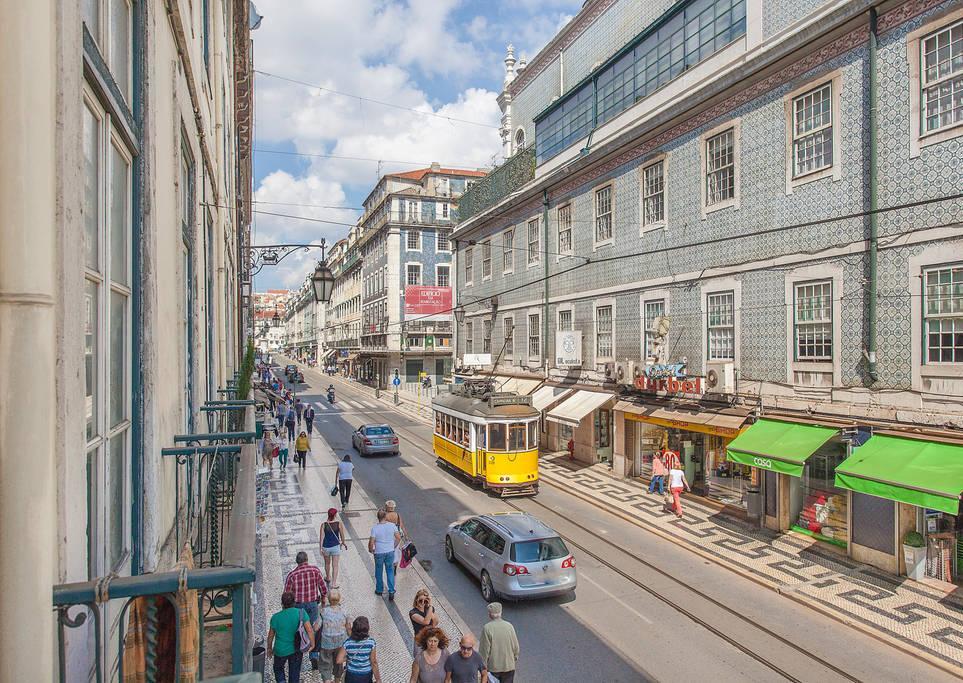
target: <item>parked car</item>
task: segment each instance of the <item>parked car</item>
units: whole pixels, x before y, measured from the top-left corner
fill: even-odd
[[[352,435],[352,445],[363,456],[375,454],[391,454],[398,455],[400,451],[400,440],[391,427],[385,424],[377,425],[361,425]]]
[[[475,516],[448,526],[445,539],[445,554],[449,562],[459,562],[478,578],[482,595],[486,602],[492,602],[500,596],[512,599],[540,598],[573,592],[577,585],[576,561],[559,534],[534,516],[519,511]]]
[[[294,384],[304,383],[304,377],[302,372],[296,369],[289,377],[291,383]]]

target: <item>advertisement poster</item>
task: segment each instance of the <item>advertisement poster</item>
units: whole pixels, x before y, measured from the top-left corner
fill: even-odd
[[[452,287],[444,287],[413,285],[407,285],[405,289],[405,304],[404,311],[406,317],[437,316],[449,316],[452,308]]]

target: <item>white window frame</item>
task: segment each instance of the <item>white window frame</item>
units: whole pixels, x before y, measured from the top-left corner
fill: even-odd
[[[491,280],[493,272],[492,263],[492,243],[491,238],[489,238],[477,244],[481,248],[482,260],[482,280],[483,282]]]
[[[535,267],[540,263],[542,247],[541,244],[541,219],[537,217],[526,220],[526,242],[527,268]],[[534,225],[535,230],[536,240],[532,241],[532,229]]]
[[[646,328],[646,310],[647,304],[653,304],[657,302],[661,302],[663,307],[663,316],[670,316],[670,301],[669,290],[661,290],[650,290],[645,292],[640,295],[640,305],[639,309],[640,317],[640,357],[644,361],[649,360],[647,356],[647,337],[648,331]]]
[[[923,41],[934,34],[946,29],[963,20],[963,8],[958,8],[934,18],[919,28],[906,35],[907,60],[909,69],[910,109],[909,122],[910,158],[915,158],[920,155],[922,148],[963,136],[963,122],[955,124],[926,133],[923,114],[924,106],[922,93],[924,86],[922,71],[923,62],[922,57]]]
[[[505,360],[512,360],[514,357],[514,316],[510,315],[504,316],[502,321],[504,349],[503,356]],[[511,330],[511,334],[509,334],[509,329]]]
[[[925,247],[919,254],[909,257],[907,264],[906,279],[907,289],[912,295],[910,299],[911,315],[912,389],[926,394],[955,395],[963,392],[963,364],[943,363],[925,363],[926,345],[924,338],[924,310],[925,288],[924,271],[958,264],[960,260],[948,260],[947,243],[936,243]],[[948,245],[959,250],[960,240]]]
[[[465,277],[465,286],[471,286],[473,283],[473,272],[474,268],[473,259],[473,247],[467,247],[464,251],[465,269],[464,267]]]
[[[450,206],[449,202],[440,202],[441,209],[441,213],[440,220],[450,220]]]
[[[556,331],[573,330],[575,329],[574,306],[572,305],[561,305],[556,310],[556,323],[555,327]],[[569,314],[570,326],[569,328],[562,328],[562,314],[565,313]]]
[[[945,361],[941,360],[935,361],[929,359],[928,320],[948,320],[959,321],[960,326],[963,331],[963,310],[957,314],[949,313],[935,313],[931,314],[927,312],[928,292],[928,277],[930,273],[947,270],[951,271],[958,270],[962,271],[959,276],[963,280],[963,259],[942,264],[928,265],[921,270],[922,286],[922,336],[923,340],[921,361],[924,366],[940,366],[963,367],[963,361]]]
[[[705,364],[711,362],[728,362],[724,359],[714,360],[708,360],[709,339],[708,324],[708,311],[707,304],[709,295],[732,291],[733,295],[734,319],[734,357],[733,362],[736,369],[740,368],[741,356],[741,328],[742,282],[738,277],[722,277],[705,280],[700,289],[702,340],[704,371]]]
[[[451,267],[450,263],[440,263],[435,265],[435,285],[439,287],[451,287]],[[441,284],[440,275],[443,268],[446,272],[447,284]]]
[[[405,286],[421,286],[424,284],[423,275],[423,264],[419,262],[405,262]],[[412,266],[416,267],[418,271],[418,283],[411,283],[409,270]]]
[[[705,220],[710,213],[730,208],[738,210],[740,206],[741,152],[741,126],[740,119],[736,118],[703,133],[699,138],[700,168],[700,192],[701,196],[700,209],[701,218]],[[733,133],[733,153],[734,179],[733,197],[708,206],[707,201],[708,168],[707,147],[709,140],[731,129]]]
[[[835,338],[832,330],[834,325],[832,303],[835,295],[832,280],[819,279],[821,280],[808,280],[793,283],[793,297],[792,301],[794,362],[832,362],[835,354]],[[806,293],[807,288],[818,288],[823,291],[819,296],[826,296],[824,288],[828,288],[829,299],[828,304],[829,318],[806,321],[800,321],[800,306],[801,296]],[[800,333],[805,327],[828,326],[829,330],[829,355],[802,355],[800,347]]]
[[[131,94],[133,75],[133,7],[130,0],[92,0],[97,9],[98,17],[98,26],[91,26],[86,24],[86,20],[82,19],[98,48],[127,105],[131,108]],[[115,60],[114,27],[112,21],[111,3],[115,1],[122,1],[127,7],[127,18],[128,24],[126,28],[127,46],[126,82],[122,82],[118,77]]]
[[[439,228],[436,232],[436,253],[450,253],[451,251],[450,229]],[[444,242],[447,248],[442,248],[440,245],[442,240],[442,236],[444,236]]]
[[[408,228],[405,232],[405,251],[412,252],[422,252],[423,237],[420,229]],[[417,247],[411,247],[411,238],[413,235],[416,237]]]
[[[474,326],[473,321],[465,321],[465,354],[474,354]]]
[[[541,331],[542,325],[541,315],[542,315],[541,309],[528,309],[526,316],[526,357],[529,365],[540,365],[544,351]],[[532,353],[533,343],[533,339],[537,345],[538,349],[537,355]],[[535,329],[533,335],[532,323],[533,317],[535,320]]]
[[[639,173],[639,191],[640,203],[639,207],[640,225],[640,235],[652,231],[666,229],[668,222],[668,208],[667,195],[668,173],[668,154],[659,154],[645,162],[641,167]],[[658,220],[649,220],[646,210],[646,172],[656,166],[661,164],[662,171],[662,217]]]
[[[591,193],[593,224],[592,223],[593,234],[593,252],[602,246],[606,246],[614,243],[615,227],[615,213],[616,201],[615,184],[614,180],[610,180],[594,187]],[[608,211],[601,214],[599,212],[599,194],[608,190]],[[599,239],[599,232],[600,220],[604,217],[608,219],[609,235],[603,239]]]
[[[593,354],[596,364],[615,360],[616,355],[616,303],[614,298],[610,298],[596,301],[593,307]],[[611,308],[611,330],[607,333],[611,336],[610,345],[610,353],[606,355],[601,354],[601,331],[599,325],[599,310],[605,308]]]
[[[833,387],[841,384],[841,372],[842,314],[843,279],[844,275],[842,266],[829,262],[795,268],[786,274],[785,294],[786,320],[786,381],[790,384],[795,384],[796,373],[814,373],[831,374]],[[832,285],[832,316],[833,358],[829,360],[797,360],[795,352],[796,339],[795,332],[795,286],[818,281],[830,281]]]
[[[842,118],[841,114],[842,82],[842,72],[837,70],[810,81],[789,93],[783,98],[786,134],[785,154],[786,158],[786,194],[792,194],[795,188],[828,177],[835,181],[842,179],[841,133]],[[831,131],[833,163],[827,167],[799,175],[795,175],[795,101],[808,94],[827,85],[831,88]]]
[[[511,274],[514,270],[514,253],[515,249],[514,242],[514,228],[509,228],[502,233],[502,245],[503,247],[502,256],[503,265],[502,274]]]
[[[482,323],[483,337],[482,344],[482,354],[492,354],[492,338],[494,326],[493,321],[489,318],[483,318]]]
[[[574,254],[573,206],[572,202],[565,202],[556,208],[555,214],[556,220],[556,227],[557,251],[556,262],[561,260]],[[562,240],[563,227],[567,227],[568,237],[568,247],[563,249]],[[567,226],[563,226],[562,218],[564,209],[568,217]]]

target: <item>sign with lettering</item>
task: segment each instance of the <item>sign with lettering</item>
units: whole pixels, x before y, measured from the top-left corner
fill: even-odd
[[[561,330],[556,333],[556,351],[555,366],[560,368],[571,367],[580,367],[582,364],[582,332],[573,330]]]
[[[449,315],[452,308],[452,287],[441,287],[414,285],[407,285],[405,289],[404,311],[406,316],[426,316]]]
[[[701,382],[702,377],[685,377],[679,378],[675,376],[670,376],[666,378],[652,378],[644,375],[635,379],[634,385],[636,389],[649,392],[661,392],[677,394],[702,394],[703,390]]]
[[[645,366],[643,370],[645,377],[654,380],[660,380],[672,377],[679,379],[685,379],[689,376],[686,373],[686,361],[670,364],[658,364]]]

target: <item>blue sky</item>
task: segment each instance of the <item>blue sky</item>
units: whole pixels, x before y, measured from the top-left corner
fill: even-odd
[[[255,0],[264,20],[254,35],[255,69],[272,75],[256,75],[254,166],[255,186],[254,244],[332,242],[345,235],[347,226],[277,217],[262,212],[293,214],[334,223],[355,223],[360,204],[381,173],[410,170],[434,161],[469,168],[489,167],[500,152],[497,97],[503,83],[505,46],[513,42],[517,55],[533,56],[581,6],[582,0],[332,0]],[[276,267],[263,269],[254,282],[257,290],[298,286],[317,258],[316,252],[293,254]],[[416,110],[422,114],[338,94],[331,91],[377,100]],[[291,80],[319,86],[328,90],[304,86]],[[474,123],[451,122],[447,117]],[[361,161],[344,157],[384,161]]]

